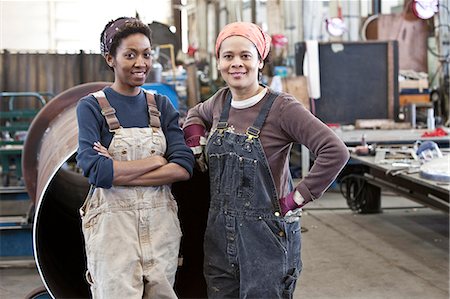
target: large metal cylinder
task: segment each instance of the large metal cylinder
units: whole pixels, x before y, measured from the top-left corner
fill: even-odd
[[[76,151],[78,144],[78,131],[76,113],[76,106],[79,99],[88,94],[99,90],[112,83],[102,82],[97,82],[76,86],[58,95],[45,105],[32,122],[24,145],[22,162],[25,184],[29,195],[34,205],[33,243],[35,258],[39,272],[47,290],[55,298],[89,298],[89,288],[84,277],[86,267],[84,249],[84,244],[81,229],[81,222],[78,211],[88,191],[89,185],[86,179],[80,174],[71,170],[66,166],[74,161]]]

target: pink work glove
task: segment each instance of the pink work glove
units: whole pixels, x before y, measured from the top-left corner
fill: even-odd
[[[198,124],[192,124],[183,129],[184,133],[185,140],[187,145],[193,150],[194,154],[198,154],[201,153],[202,148],[201,148],[203,141],[205,134],[205,129],[202,125]],[[199,149],[197,148],[200,148],[198,153],[195,151]]]
[[[279,201],[282,214],[284,216],[290,211],[292,211],[303,206],[303,204],[300,206],[299,202],[300,203],[304,203],[303,202],[303,198],[298,191],[294,189],[292,192],[291,192],[286,196],[280,199],[280,201]]]
[[[206,144],[205,129],[202,125],[198,124],[192,124],[183,129],[184,133],[186,144],[190,147],[196,158],[196,165],[200,171],[205,172],[207,169],[207,164],[204,156],[203,149]]]

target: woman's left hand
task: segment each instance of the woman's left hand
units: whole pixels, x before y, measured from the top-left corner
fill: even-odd
[[[304,200],[300,193],[296,190],[294,190],[291,192],[286,196],[280,199],[280,206],[283,217],[284,216],[290,211],[292,211],[303,206],[304,204]]]
[[[99,155],[105,156],[106,157],[110,159],[112,159],[112,157],[108,151],[106,147],[105,147],[99,142],[94,142],[94,144],[93,149],[97,151]]]

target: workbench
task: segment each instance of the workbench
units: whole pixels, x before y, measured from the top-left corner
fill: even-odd
[[[375,156],[359,156],[355,154],[351,154],[351,160],[354,162],[360,163],[366,166],[367,171],[363,175],[370,184],[383,188],[387,188],[400,195],[420,203],[443,211],[449,213],[450,182],[443,182],[425,179],[420,176],[419,172],[410,173],[406,172],[397,172],[394,170],[399,169],[389,164],[383,164],[375,163]]]
[[[450,136],[438,137],[420,137],[429,130],[423,129],[385,129],[379,129],[375,130],[367,129],[363,129],[347,130],[338,128],[335,132],[347,146],[361,145],[361,144],[364,135],[365,142],[369,144],[373,143],[386,144],[413,144],[415,141],[420,140],[424,141],[428,140],[436,142],[441,147],[447,148],[450,147]]]
[[[355,177],[362,177],[365,184],[363,192],[358,195],[363,202],[363,206],[358,206],[355,210],[365,213],[376,213],[381,211],[380,188],[386,188],[391,189],[400,195],[429,206],[439,209],[448,213],[449,211],[449,199],[450,185],[442,182],[437,182],[425,179],[420,177],[419,173],[395,173],[393,165],[375,163],[375,156],[359,156],[352,153],[351,158],[343,172],[345,174],[349,174],[356,173]],[[384,129],[370,130],[372,129],[357,129],[347,130],[339,128],[334,131],[349,148],[361,145],[365,142],[369,145],[396,146],[400,145],[411,146],[417,141],[433,141],[442,149],[448,149],[450,146],[450,136],[436,137],[421,137],[428,130],[424,129],[404,129],[400,130]],[[349,204],[349,208],[354,208]]]

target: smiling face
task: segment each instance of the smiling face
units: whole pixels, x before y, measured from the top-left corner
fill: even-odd
[[[115,56],[107,53],[106,58],[107,63],[114,69],[115,77],[114,83],[111,87],[118,92],[125,95],[136,95],[140,90],[140,86],[145,83],[147,76],[152,65],[151,46],[150,41],[143,33],[135,33],[123,38],[117,48]]]
[[[259,71],[263,66],[263,62],[259,57],[256,47],[251,41],[244,37],[240,36],[232,36],[225,39],[220,46],[218,61],[218,68],[223,78],[230,88],[235,100],[246,99],[258,93],[259,87],[258,77]]]

